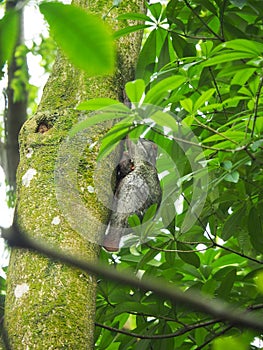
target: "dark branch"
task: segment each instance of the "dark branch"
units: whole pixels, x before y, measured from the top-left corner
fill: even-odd
[[[216,333],[210,338],[201,345],[200,346],[196,348],[196,350],[200,350],[204,348],[204,347],[210,343],[215,339],[224,334],[228,331],[232,329],[234,327],[230,325],[231,326],[228,326],[224,328],[218,332]]]
[[[106,329],[110,331],[113,331],[117,333],[125,334],[125,335],[137,338],[144,339],[165,339],[170,338],[177,337],[184,334],[196,329],[212,325],[218,322],[220,320],[212,320],[210,321],[197,323],[192,325],[185,326],[185,327],[173,333],[166,334],[152,335],[144,335],[131,332],[124,330],[119,329],[105,325],[99,323],[95,323],[96,326]]]
[[[185,5],[189,8],[192,12],[199,20],[208,30],[210,32],[219,40],[223,42],[225,40],[222,38],[211,28],[210,27],[204,20],[203,18],[199,16],[199,15],[195,10],[190,4],[187,0],[184,0]]]
[[[64,253],[59,249],[52,248],[44,243],[30,238],[18,228],[15,222],[12,227],[8,229],[4,232],[4,237],[12,247],[29,249],[45,255],[52,259],[57,260],[96,275],[102,276],[107,279],[136,288],[146,291],[151,291],[161,297],[166,298],[176,303],[181,303],[192,309],[198,310],[211,316],[238,326],[257,330],[263,332],[263,327],[262,320],[246,311],[236,308],[232,305],[224,302],[206,297],[197,291],[188,291],[185,293],[178,288],[160,279],[150,278],[139,279],[132,274],[123,273],[101,263],[92,263]]]

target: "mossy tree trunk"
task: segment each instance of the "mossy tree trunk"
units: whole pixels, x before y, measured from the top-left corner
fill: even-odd
[[[85,153],[84,166],[79,167],[79,185],[83,190],[83,197],[91,215],[86,238],[72,228],[67,219],[60,210],[57,200],[54,176],[57,155],[62,141],[66,136],[69,130],[78,120],[79,114],[74,108],[80,101],[87,98],[102,97],[123,98],[123,87],[125,82],[134,78],[134,69],[140,48],[141,34],[137,33],[123,38],[118,42],[118,61],[115,75],[110,77],[87,78],[82,72],[72,66],[60,53],[55,63],[53,71],[46,85],[37,113],[24,124],[20,136],[20,163],[17,176],[17,215],[20,226],[35,239],[42,239],[47,243],[84,259],[93,260],[98,258],[99,246],[87,239],[88,236],[101,235],[108,215],[107,210],[97,201],[96,194],[86,189],[94,187],[92,175],[96,164],[97,147]],[[9,347],[15,350],[30,349],[93,349],[93,340],[96,292],[96,278],[76,269],[27,250],[13,248],[8,273],[8,281],[5,312],[5,329],[8,336]],[[128,12],[144,12],[143,0],[123,0],[119,8],[111,12],[108,20],[112,27],[120,24],[113,19],[117,14]],[[78,1],[78,5],[85,7],[90,11],[101,15],[108,12],[112,2],[102,0]],[[96,129],[96,135],[87,140],[87,145],[97,140],[99,136],[105,132],[103,126]],[[103,168],[101,181],[110,177],[109,170]]]

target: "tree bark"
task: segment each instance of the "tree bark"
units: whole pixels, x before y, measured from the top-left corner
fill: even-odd
[[[73,108],[83,99],[98,97],[110,97],[123,100],[123,88],[126,81],[134,79],[134,70],[141,43],[141,33],[136,33],[122,38],[118,43],[118,61],[115,76],[88,78],[83,73],[70,64],[62,54],[58,55],[51,75],[46,85],[37,113],[24,124],[20,136],[20,151],[21,157],[17,177],[17,216],[19,225],[32,237],[40,239],[68,253],[90,260],[97,260],[100,246],[91,237],[103,235],[104,226],[108,218],[108,209],[98,201],[95,193],[89,190],[95,186],[93,176],[95,170],[98,147],[86,147],[78,168],[78,185],[81,190],[81,195],[90,213],[86,236],[72,228],[66,215],[61,211],[56,195],[55,172],[57,156],[63,140],[72,126],[79,120],[80,113]],[[13,249],[8,270],[7,291],[5,313],[5,329],[8,335],[9,347],[14,350],[35,349],[93,349],[93,341],[96,295],[96,277],[26,250]],[[123,0],[119,8],[111,12],[107,20],[113,28],[121,25],[114,19],[118,13],[144,11],[144,0]],[[78,5],[85,7],[90,11],[101,15],[107,13],[111,5],[108,1],[94,0],[92,1],[77,1]],[[97,126],[86,142],[87,146],[94,144],[105,131],[105,126]],[[102,188],[109,187],[110,170],[105,167],[96,174],[100,179]],[[65,154],[65,163],[72,155]],[[77,209],[73,203],[72,208],[77,213]],[[70,184],[65,179],[65,186]],[[67,198],[70,204],[71,198]]]
[[[5,147],[6,156],[3,160],[4,169],[8,183],[12,192],[14,193],[16,188],[16,172],[19,161],[19,152],[18,137],[21,127],[25,121],[27,116],[27,110],[28,94],[26,86],[26,82],[19,78],[18,82],[19,86],[19,96],[15,96],[14,89],[12,85],[15,79],[17,79],[16,74],[23,71],[21,76],[28,77],[27,63],[25,54],[19,57],[19,63],[15,54],[18,52],[19,46],[24,44],[23,8],[18,12],[19,16],[19,33],[13,56],[8,66],[8,74],[7,99],[7,108],[5,112],[4,124],[5,128],[5,134],[6,138]],[[18,1],[7,0],[6,9],[9,10],[15,8],[17,5]]]

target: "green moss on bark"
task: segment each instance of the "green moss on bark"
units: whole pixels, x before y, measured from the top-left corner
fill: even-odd
[[[80,115],[74,108],[80,101],[87,98],[104,97],[123,98],[123,87],[126,81],[133,79],[134,69],[140,46],[141,35],[137,33],[121,39],[118,44],[119,64],[113,77],[103,77],[89,78],[75,68],[59,53],[53,72],[45,88],[37,114],[25,123],[20,136],[21,159],[18,171],[17,213],[19,223],[29,235],[48,244],[85,259],[96,260],[99,252],[99,245],[93,242],[102,235],[108,212],[104,204],[99,201],[95,193],[88,189],[94,188],[94,172],[98,150],[98,145],[89,150],[90,144],[97,142],[105,132],[105,125],[97,126],[92,131],[92,135],[87,135],[87,145],[83,145],[84,150],[78,169],[78,184],[83,202],[91,214],[89,218],[87,233],[83,234],[73,229],[67,216],[62,212],[57,199],[56,186],[54,180],[57,157],[62,143],[71,127],[78,122]],[[29,251],[13,249],[9,266],[5,318],[5,326],[7,330],[11,349],[19,350],[30,349],[93,349],[96,290],[96,279],[78,270]],[[124,0],[119,9],[112,12],[109,17],[109,21],[112,26],[118,26],[115,16],[123,12],[140,12],[143,2],[138,0],[130,1]],[[96,175],[104,194],[109,188],[109,179],[111,175],[110,163],[114,160],[115,155],[105,161],[104,168],[97,170]],[[91,11],[102,14],[106,13],[110,5],[108,1],[78,1],[79,5],[86,7]],[[69,160],[70,154],[65,154],[65,165]],[[79,210],[72,203],[72,212]],[[71,182],[65,181],[65,191]],[[73,198],[67,198],[70,204]]]

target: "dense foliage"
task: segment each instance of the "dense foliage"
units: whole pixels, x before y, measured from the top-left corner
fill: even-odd
[[[145,38],[137,66],[136,83],[126,84],[126,92],[137,108],[132,119],[130,114],[109,133],[103,146],[111,146],[131,131],[137,137],[145,132],[149,126],[140,114],[141,103],[156,105],[162,113],[155,113],[154,120],[160,127],[148,130],[147,136],[158,144],[160,150],[168,151],[166,156],[161,151],[157,163],[158,172],[163,174],[161,183],[166,192],[166,200],[159,210],[161,219],[148,225],[145,229],[154,239],[139,244],[135,241],[114,255],[101,251],[101,260],[124,273],[132,271],[141,278],[153,276],[167,281],[185,291],[196,289],[213,298],[220,298],[236,306],[245,308],[252,313],[262,315],[263,301],[263,250],[262,197],[263,97],[262,93],[263,79],[262,69],[263,59],[263,11],[261,0],[170,0],[166,6],[158,2],[148,6],[147,15],[133,13],[120,16],[118,20],[127,22],[127,28],[115,34],[115,39],[145,27]],[[96,348],[113,350],[144,349],[211,349],[220,350],[226,347],[239,350],[256,348],[253,338],[261,339],[258,333],[238,328],[233,325],[192,310],[185,305],[177,304],[159,298],[151,292],[145,292],[102,279],[98,283],[96,334]],[[83,37],[79,36],[79,44],[72,48],[63,36],[64,23],[72,14],[59,5],[45,4],[41,8],[62,47],[75,64],[83,68],[87,56],[91,55],[96,65],[88,73],[95,73],[105,64],[105,73],[112,70],[113,51],[109,57],[102,52],[99,62],[94,55],[97,51],[88,42],[84,51],[78,49]],[[112,47],[108,33],[99,25],[98,35],[108,48]],[[11,21],[6,16],[0,25],[1,34],[5,36],[5,21],[15,26],[15,16]],[[195,222],[184,229],[190,213],[195,213]],[[0,61],[1,65],[9,58],[10,52],[9,46]],[[129,21],[134,19],[143,21],[140,26],[129,26]],[[178,125],[183,125],[186,134],[178,138]],[[86,17],[77,21],[81,33]],[[104,99],[97,103],[96,109],[106,103]],[[52,5],[58,11],[60,16],[54,16]],[[78,35],[70,30],[69,35],[76,39]],[[196,202],[201,209],[199,213],[194,207]],[[202,200],[199,206],[196,190]],[[135,115],[142,123],[135,123]],[[178,140],[171,143],[171,138]]]
[[[124,273],[131,269],[142,278],[152,276],[163,278],[185,290],[196,288],[204,293],[256,312],[262,308],[262,255],[263,251],[262,228],[262,132],[263,128],[262,97],[262,20],[263,10],[260,1],[211,1],[171,0],[166,7],[158,3],[149,6],[147,17],[134,14],[123,15],[120,20],[140,18],[150,30],[142,48],[137,68],[137,78],[145,80],[146,94],[159,85],[155,92],[161,92],[154,103],[169,110],[193,131],[202,147],[206,160],[205,165],[209,173],[206,202],[200,215],[188,232],[182,232],[181,225],[190,209],[189,205],[194,189],[194,174],[179,146],[175,147],[171,156],[179,170],[172,175],[181,186],[180,191],[183,209],[179,210],[172,205],[166,205],[164,210],[175,213],[174,218],[164,230],[159,230],[154,240],[144,244],[121,249],[119,253],[110,257],[110,262]],[[188,309],[180,304],[173,305],[167,300],[161,300],[151,293],[146,293],[103,280],[99,282],[97,308],[97,349],[209,349],[213,343],[213,349],[222,349],[226,346],[232,349],[249,349],[255,335]],[[182,78],[183,83],[175,89],[170,89],[169,77]],[[107,262],[110,256],[102,251],[101,258]],[[168,163],[159,163],[159,172],[163,171]],[[126,34],[138,28],[127,27]],[[165,149],[165,136],[161,141]],[[168,184],[172,176],[167,176]]]

